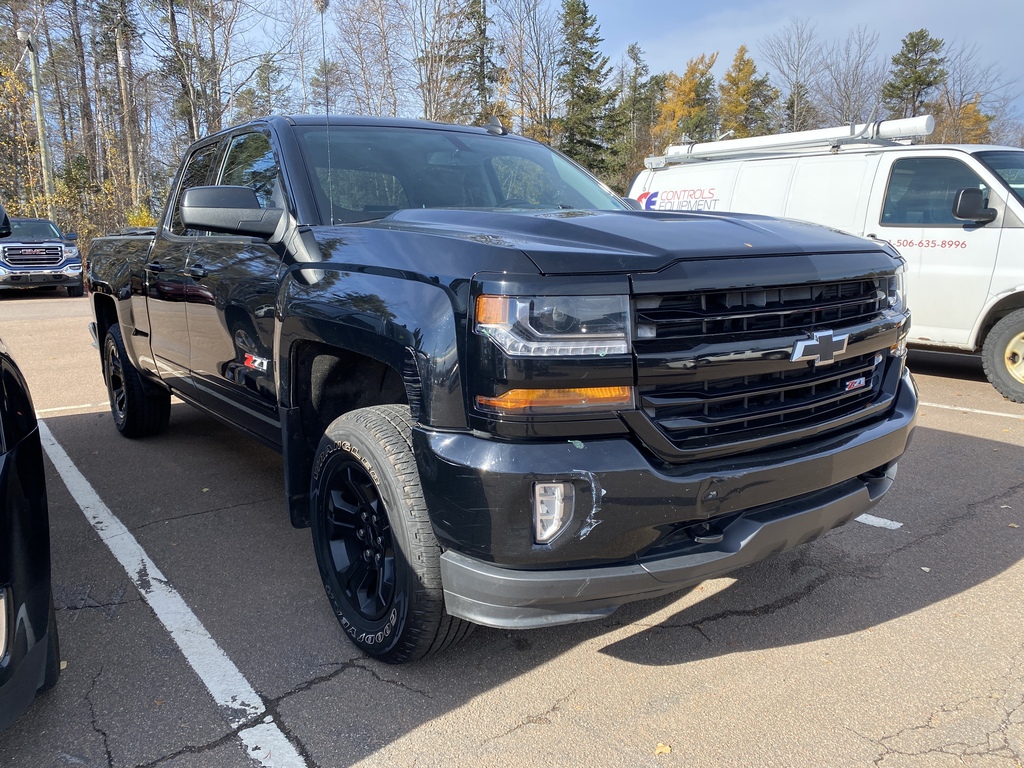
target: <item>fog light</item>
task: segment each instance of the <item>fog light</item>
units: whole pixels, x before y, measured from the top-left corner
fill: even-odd
[[[574,486],[570,483],[535,483],[534,488],[534,520],[535,542],[541,544],[551,542],[565,527],[571,518],[574,502]]]
[[[0,589],[0,660],[4,659],[7,654],[8,639],[7,624],[7,588]]]

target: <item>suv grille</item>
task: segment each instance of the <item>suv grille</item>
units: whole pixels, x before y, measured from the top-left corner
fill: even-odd
[[[52,266],[60,264],[63,258],[62,248],[58,246],[10,246],[3,249],[4,261],[12,266]]]
[[[683,348],[729,340],[741,334],[744,338],[764,338],[868,321],[888,306],[888,277],[829,283],[664,296],[643,296],[637,298],[637,326],[639,339],[672,340],[672,349],[680,349],[679,341],[684,342]]]

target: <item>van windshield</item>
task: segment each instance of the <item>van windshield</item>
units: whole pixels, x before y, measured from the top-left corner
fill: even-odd
[[[1024,151],[1004,150],[998,151],[989,151],[977,153],[976,156],[1002,180],[1004,184],[1017,198],[1024,205]]]
[[[413,208],[461,208],[517,210],[622,210],[627,207],[594,177],[564,157],[539,143],[510,137],[419,127],[367,126],[300,126],[296,130],[323,223],[346,223],[381,218],[399,210]]]

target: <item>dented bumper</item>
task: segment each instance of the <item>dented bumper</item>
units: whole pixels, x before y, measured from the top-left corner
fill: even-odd
[[[720,460],[667,467],[653,462],[629,438],[533,443],[496,441],[471,435],[416,430],[414,439],[424,492],[436,535],[446,550],[441,561],[447,611],[484,625],[523,628],[600,618],[630,600],[660,595],[726,572],[814,538],[864,512],[878,502],[893,483],[896,462],[907,448],[916,419],[917,393],[908,373],[903,379],[894,409],[886,416],[852,430],[793,447]],[[576,504],[567,528],[549,544],[533,543],[532,489],[536,482],[572,482]],[[709,530],[716,542],[697,541]]]

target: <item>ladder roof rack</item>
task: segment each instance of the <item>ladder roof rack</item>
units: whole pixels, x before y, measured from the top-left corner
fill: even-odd
[[[912,118],[879,121],[806,131],[710,142],[673,145],[667,147],[663,156],[650,156],[645,161],[645,166],[653,170],[667,165],[728,157],[778,155],[797,150],[817,147],[837,151],[843,146],[854,145],[869,145],[888,146],[897,144],[900,139],[908,139],[930,135],[934,129],[934,120],[931,115]]]

